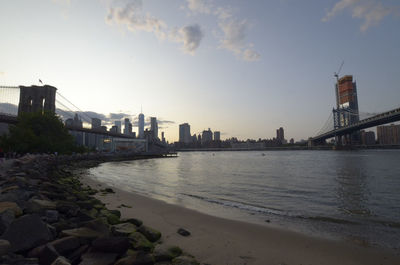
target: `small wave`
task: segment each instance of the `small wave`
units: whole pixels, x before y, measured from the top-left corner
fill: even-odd
[[[298,218],[310,220],[326,222],[334,223],[339,224],[347,224],[356,225],[360,224],[360,223],[352,221],[341,219],[331,217],[321,216],[312,216],[310,217],[298,216]]]
[[[246,211],[260,213],[267,214],[280,215],[278,216],[286,215],[288,215],[276,209],[267,208],[265,207],[252,205],[234,201],[223,199],[217,199],[207,198],[202,196],[190,194],[181,193],[182,195],[190,197],[204,201],[215,204],[221,205],[227,207],[235,208]]]

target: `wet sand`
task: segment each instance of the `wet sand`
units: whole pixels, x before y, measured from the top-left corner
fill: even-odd
[[[137,218],[142,220],[149,226],[161,231],[164,243],[171,245],[177,245],[197,258],[201,264],[222,265],[246,265],[256,264],[265,265],[269,264],[284,265],[315,265],[360,264],[364,265],[391,264],[389,265],[400,264],[400,252],[378,249],[371,247],[360,246],[352,243],[318,238],[266,225],[260,225],[225,219],[212,216],[133,193],[120,190],[112,187],[116,193],[103,196],[97,195],[110,209],[117,209],[121,211],[123,218]],[[89,178],[83,178],[82,182],[89,185],[93,188],[99,189],[107,186]],[[191,236],[183,237],[177,233],[178,228],[183,228],[191,232]],[[122,204],[133,207],[132,208],[122,207],[116,208]]]

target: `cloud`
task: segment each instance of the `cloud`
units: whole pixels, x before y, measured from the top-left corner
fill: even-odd
[[[17,115],[18,111],[18,106],[14,104],[8,103],[0,103],[0,113],[2,113],[12,115]]]
[[[327,22],[334,18],[336,15],[345,10],[350,10],[353,18],[362,19],[363,21],[359,29],[364,33],[369,27],[378,25],[382,19],[389,15],[398,15],[399,11],[400,5],[396,6],[384,6],[381,1],[373,0],[341,0],[334,5],[334,6],[322,19],[323,22]]]
[[[188,53],[193,55],[195,51],[199,46],[204,35],[201,28],[198,24],[193,24],[195,25],[190,25],[183,27],[179,29],[174,29],[170,34],[170,39],[173,41],[178,42],[183,44],[183,49],[185,53]]]
[[[225,49],[235,54],[239,58],[246,61],[256,61],[260,59],[260,54],[253,49],[253,45],[246,42],[247,32],[250,26],[246,19],[240,20],[234,17],[234,11],[231,7],[214,6],[212,1],[208,0],[186,0],[187,4],[187,9],[191,11],[194,14],[205,14],[214,16],[217,20],[218,26],[221,34],[216,33],[219,43],[219,48]]]
[[[141,0],[131,0],[126,2],[124,6],[110,6],[108,12],[106,20],[109,24],[115,23],[119,25],[124,25],[129,30],[133,32],[144,31],[154,33],[156,37],[160,39],[164,39],[166,35],[165,31],[167,27],[167,25],[164,21],[154,17],[148,13],[144,14],[143,15],[142,8],[143,5]]]
[[[203,0],[186,0],[188,9],[194,13],[198,13],[209,14],[211,13],[212,7],[211,1]]]
[[[5,74],[5,72],[1,71],[0,72],[0,76],[4,76]]]

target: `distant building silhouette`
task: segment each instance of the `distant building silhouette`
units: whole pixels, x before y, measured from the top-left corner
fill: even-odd
[[[111,127],[109,131],[113,133],[118,133],[118,127],[119,126],[115,125]]]
[[[115,126],[117,126],[117,133],[121,133],[121,130],[122,124],[120,120],[116,120],[118,121],[115,121]]]
[[[188,123],[184,123],[179,125],[179,142],[181,143],[190,144],[188,143],[192,142],[190,131],[190,125]]]
[[[285,142],[284,134],[284,130],[281,126],[280,128],[276,130],[276,137],[277,141],[281,143],[281,144]]]
[[[218,131],[214,131],[214,141],[220,141],[220,132]]]
[[[69,127],[78,128],[82,128],[83,126],[83,124],[77,113],[76,113],[74,117],[74,119],[72,119],[70,118],[65,121],[65,125]]]
[[[375,145],[376,143],[375,137],[375,133],[373,131],[369,131],[367,132],[363,130],[360,132],[361,136],[361,144],[366,145]]]
[[[92,129],[100,129],[101,127],[101,120],[97,118],[92,118],[91,121],[91,125]]]
[[[153,133],[153,137],[156,139],[158,139],[158,125],[156,117],[150,117],[150,123],[151,127],[150,129]]]
[[[205,129],[202,133],[201,141],[202,145],[206,144],[211,142],[213,137],[212,131],[211,131],[209,127],[207,131]]]
[[[377,131],[378,143],[382,145],[395,145],[400,144],[400,125],[396,125],[392,124],[388,126],[377,126]]]
[[[144,116],[141,112],[138,117],[138,137],[141,139],[145,138],[144,137]]]
[[[20,97],[18,109],[18,116],[22,113],[38,112],[49,111],[55,113],[55,106],[56,88],[52,86],[46,85],[44,86],[20,86]]]
[[[127,135],[132,135],[132,124],[130,122],[129,118],[125,118],[124,123],[124,134]]]
[[[164,144],[166,141],[166,140],[164,136],[164,132],[162,132],[161,134],[162,138],[161,136],[161,140]]]

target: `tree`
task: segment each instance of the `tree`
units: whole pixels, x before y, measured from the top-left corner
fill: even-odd
[[[49,112],[45,112],[43,113],[40,112],[36,113],[25,113],[19,116],[17,124],[9,128],[10,133],[1,137],[0,144],[6,152],[11,151],[19,153],[46,153],[48,152],[69,153],[80,150],[75,143],[73,137],[68,132],[60,118],[53,113]]]

